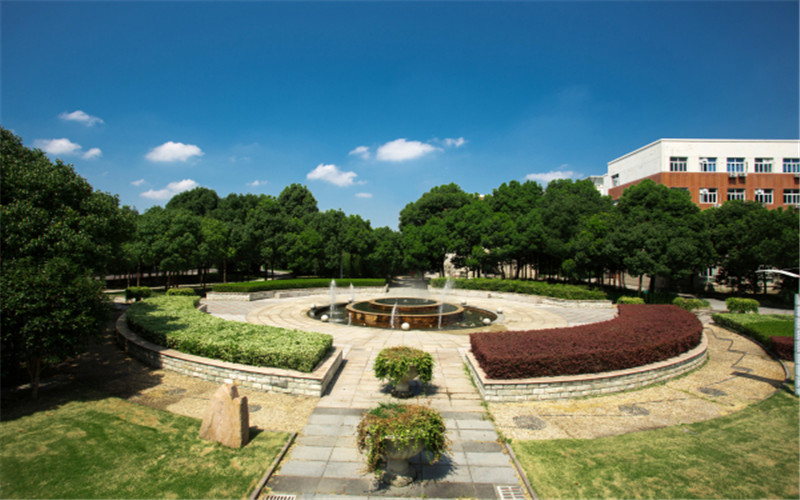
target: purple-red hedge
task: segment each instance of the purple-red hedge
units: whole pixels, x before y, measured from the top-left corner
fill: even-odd
[[[781,359],[790,361],[794,361],[794,337],[772,336],[770,340],[773,349],[777,356]]]
[[[695,315],[674,305],[620,304],[618,316],[610,321],[565,328],[509,332],[483,332],[470,334],[473,354],[490,379],[509,379],[605,372],[635,367],[669,359],[692,349],[701,342],[702,325]]]

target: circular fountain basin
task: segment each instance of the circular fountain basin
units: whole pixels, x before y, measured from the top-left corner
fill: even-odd
[[[497,319],[497,315],[488,311],[472,307],[451,304],[431,299],[410,297],[387,297],[346,304],[336,304],[331,313],[330,307],[316,308],[309,311],[309,316],[319,320],[323,315],[329,315],[331,322],[350,325],[384,328],[400,328],[406,322],[409,329],[448,329],[483,327],[487,318],[492,322]]]

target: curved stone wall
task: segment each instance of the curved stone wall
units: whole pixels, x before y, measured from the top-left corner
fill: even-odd
[[[707,358],[708,341],[705,329],[700,344],[691,350],[668,360],[623,370],[594,374],[503,380],[489,379],[470,351],[466,351],[465,355],[469,369],[484,401],[491,402],[513,402],[566,399],[609,394],[643,387],[675,378],[696,368],[703,364]]]
[[[151,366],[218,383],[231,383],[261,391],[320,397],[330,383],[342,362],[342,349],[335,346],[326,358],[310,374],[292,370],[252,366],[226,362],[184,353],[157,345],[145,340],[128,328],[125,313],[116,321],[116,339],[121,348],[134,357]]]

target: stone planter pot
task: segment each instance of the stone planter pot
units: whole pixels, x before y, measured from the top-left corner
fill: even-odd
[[[405,447],[397,447],[392,440],[387,440],[385,446],[386,469],[382,478],[382,482],[396,486],[405,486],[411,483],[416,477],[416,470],[410,465],[408,460],[421,452],[424,445],[416,440],[414,440]]]
[[[415,366],[412,365],[406,375],[397,380],[392,392],[392,396],[399,398],[409,398],[414,395],[412,390],[411,390],[409,382],[418,376],[418,372]]]

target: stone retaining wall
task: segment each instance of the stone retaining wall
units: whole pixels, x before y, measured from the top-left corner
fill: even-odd
[[[595,374],[503,380],[489,379],[471,352],[466,352],[467,364],[484,401],[489,402],[512,402],[567,399],[608,394],[640,388],[677,377],[702,365],[706,361],[708,345],[707,335],[704,330],[699,346],[679,356],[663,361],[629,369]]]
[[[607,300],[572,300],[533,295],[505,292],[478,290],[468,290],[454,289],[448,291],[448,296],[483,298],[494,298],[531,304],[546,305],[592,309],[609,309],[614,307],[613,301]],[[436,288],[428,286],[428,290],[432,297],[440,297],[442,292],[442,288]]]
[[[286,369],[259,367],[221,361],[188,354],[156,345],[141,338],[128,327],[125,313],[116,322],[116,338],[119,345],[130,355],[151,366],[218,383],[231,383],[261,391],[320,397],[332,380],[342,362],[342,348],[334,346],[332,352],[316,366],[313,372],[307,373]]]
[[[206,296],[206,300],[220,301],[240,301],[244,302],[260,300],[270,298],[286,298],[330,294],[330,289],[327,287],[323,288],[307,288],[252,292],[248,293],[222,292],[209,292]],[[381,287],[354,287],[354,293],[359,294],[371,293],[374,294],[387,292],[387,286]],[[349,287],[337,288],[337,301],[344,302],[349,299],[350,290]]]

